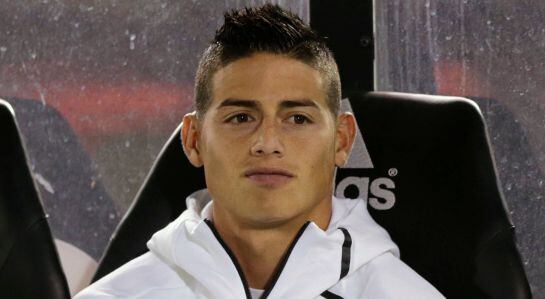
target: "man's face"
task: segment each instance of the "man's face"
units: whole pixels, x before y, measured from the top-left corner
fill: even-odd
[[[212,78],[212,101],[207,112],[197,122],[196,128],[195,147],[200,161],[204,166],[207,187],[214,200],[214,213],[226,214],[237,221],[256,226],[273,226],[300,217],[306,218],[320,209],[329,211],[335,163],[339,158],[337,151],[337,123],[326,102],[325,85],[320,72],[298,60],[274,54],[258,53],[231,63],[217,71]]]

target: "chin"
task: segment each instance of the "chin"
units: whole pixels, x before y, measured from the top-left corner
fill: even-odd
[[[286,203],[276,205],[273,203],[265,206],[261,205],[252,210],[246,219],[254,226],[257,227],[268,228],[281,226],[291,222],[295,219],[299,218],[303,214],[299,207],[295,207],[291,205],[286,205]]]
[[[297,194],[296,189],[290,186],[284,186],[276,188],[256,187],[249,188],[245,195],[245,196],[253,198],[256,202],[260,202],[265,205],[275,205],[289,198],[293,198],[293,194]],[[283,203],[284,205],[287,203]]]
[[[293,217],[289,217],[277,215],[253,215],[249,220],[250,225],[256,228],[267,229],[278,227],[285,225],[285,224],[290,222],[290,220],[294,218]]]

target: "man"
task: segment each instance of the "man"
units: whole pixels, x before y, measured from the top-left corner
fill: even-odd
[[[182,137],[185,154],[193,165],[204,168],[207,190],[199,191],[187,199],[188,209],[176,220],[154,235],[148,243],[150,251],[123,266],[79,294],[77,299],[88,298],[443,298],[438,291],[398,259],[398,250],[385,231],[371,219],[363,200],[340,199],[332,197],[335,167],[346,164],[355,136],[356,124],[353,115],[339,112],[340,100],[340,82],[336,64],[324,42],[297,17],[271,4],[260,8],[246,9],[225,15],[225,23],[217,32],[214,40],[201,59],[196,78],[196,111],[183,118]]]

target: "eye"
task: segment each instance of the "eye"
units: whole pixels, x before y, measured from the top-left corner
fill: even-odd
[[[297,124],[312,123],[309,118],[304,115],[300,114],[295,114],[291,116],[290,115],[290,119],[292,119],[293,123]]]
[[[240,113],[230,117],[225,121],[229,123],[238,124],[245,123],[252,120],[253,118],[249,115],[245,113]]]

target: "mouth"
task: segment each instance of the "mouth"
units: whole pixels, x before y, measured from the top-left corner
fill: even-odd
[[[249,179],[253,182],[260,186],[267,187],[279,187],[287,183],[296,176],[287,170],[275,168],[255,168],[253,169],[247,170],[244,174],[245,177]]]

